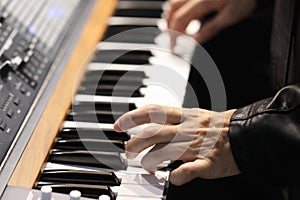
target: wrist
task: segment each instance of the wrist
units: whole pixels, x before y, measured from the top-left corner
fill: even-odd
[[[225,112],[224,127],[223,125],[224,129],[223,134],[225,134],[227,136],[229,131],[230,123],[231,119],[233,115],[236,111],[238,109],[233,109],[229,110],[225,111]]]

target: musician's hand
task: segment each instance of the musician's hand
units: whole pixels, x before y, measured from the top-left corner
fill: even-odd
[[[147,127],[136,136],[129,140],[126,146],[126,154],[129,159],[134,158],[143,150],[154,145],[152,149],[143,157],[142,164],[145,169],[151,172],[155,171],[158,164],[167,160],[182,160],[186,162],[171,173],[171,182],[176,185],[181,185],[188,182],[197,177],[207,179],[211,179],[235,175],[240,173],[232,154],[228,137],[230,119],[234,111],[232,110],[220,113],[201,109],[186,109],[176,108],[154,105],[149,105],[129,112],[120,117],[114,125],[115,131],[125,131],[139,125],[150,123],[154,123],[157,125]]]
[[[176,43],[176,40],[178,36],[177,32],[182,33],[185,34],[185,30],[189,23],[193,20],[202,20],[208,15],[212,13],[217,13],[214,17],[203,24],[199,32],[193,35],[194,39],[201,44],[203,44],[216,35],[223,29],[239,22],[248,17],[255,10],[256,6],[256,0],[170,0],[171,7],[168,14],[167,13],[168,29],[176,31],[174,32],[170,31],[171,44],[171,49],[173,49]]]

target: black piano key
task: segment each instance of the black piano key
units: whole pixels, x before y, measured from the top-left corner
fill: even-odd
[[[61,151],[54,149],[53,149],[50,155],[49,162],[67,164],[71,164],[83,166],[105,168],[120,170],[126,170],[127,166],[127,164],[126,160],[121,157],[120,153],[116,152],[109,152],[87,151]]]
[[[127,112],[133,110],[137,108],[135,104],[133,103],[106,102],[74,102],[71,109],[76,112],[77,111],[94,111],[92,110],[101,111],[105,111],[122,112]]]
[[[120,94],[131,94],[131,92],[136,91],[143,87],[147,87],[143,84],[135,85],[118,85],[120,84],[115,85],[113,84],[109,85],[103,84],[99,84],[97,87],[97,92],[98,90],[100,94],[102,90],[105,91],[117,92],[116,93],[117,95],[118,91]]]
[[[140,88],[145,86],[139,86],[141,87],[136,86],[124,85],[100,85],[96,86],[80,87],[78,93],[81,94],[95,95],[112,96],[132,97],[143,97],[144,95],[140,92]]]
[[[129,9],[116,9],[114,16],[130,17],[145,18],[161,18],[163,11],[162,9],[154,9],[138,8],[140,9],[132,8],[133,9],[127,8]]]
[[[85,76],[84,81],[90,81],[109,80],[107,79],[113,80],[117,80],[122,79],[130,81],[131,80],[138,80],[138,81],[148,78],[145,73],[146,72],[140,71],[135,71],[117,70],[94,70],[96,71],[91,71],[87,72]]]
[[[75,184],[101,185],[118,186],[121,184],[121,179],[120,179],[116,176],[114,172],[94,171],[72,170],[54,170],[50,169],[52,170],[44,170],[40,178],[40,182],[46,182],[54,184],[62,183]]]
[[[125,84],[141,84],[145,78],[148,78],[143,71],[116,71],[116,73],[112,72],[109,73],[101,70],[102,71],[92,71],[87,73],[82,84],[84,85],[91,84],[115,84],[119,82],[121,82]]]
[[[91,75],[87,75],[84,80],[83,84],[89,83],[92,82],[99,82],[101,84],[110,84],[114,83],[114,84],[118,82],[118,81],[123,82],[126,84],[127,82],[129,83],[142,82],[144,78],[145,77],[138,77],[130,76],[126,75],[122,76],[109,75],[99,76],[95,74]]]
[[[103,90],[102,87],[101,89],[97,89],[95,94],[97,95],[110,96],[114,96],[131,97],[143,97],[144,95],[138,90],[133,90],[135,91],[129,90],[130,91],[118,90],[112,90],[114,91],[107,89]]]
[[[121,75],[120,73],[119,75],[113,74],[109,75],[96,71],[92,73],[88,73],[85,78],[81,85],[83,87],[95,86],[106,85],[119,85],[138,86],[143,85],[143,81],[146,77],[144,73],[142,72],[133,73],[129,72],[125,72]]]
[[[120,112],[102,111],[78,111],[74,112],[72,111],[68,113],[66,120],[69,121],[85,122],[102,123],[114,123],[120,116],[124,114],[124,112]]]
[[[65,128],[59,133],[58,137],[62,139],[80,139],[78,138],[85,139],[107,139],[114,140],[127,141],[130,139],[130,135],[128,133],[124,132],[119,133],[112,130],[103,130],[80,128]]]
[[[36,187],[36,189],[41,189],[42,186],[47,185],[52,187],[52,191],[54,192],[68,194],[72,191],[75,190],[77,190],[81,192],[81,196],[84,197],[97,199],[102,195],[106,195],[110,197],[110,200],[116,200],[117,194],[113,193],[109,186],[88,185],[82,184],[52,184],[45,182],[39,182]]]
[[[144,83],[142,79],[139,80],[135,78],[130,80],[131,79],[126,78],[122,78],[117,80],[111,79],[104,79],[100,78],[102,79],[95,81],[90,80],[88,81],[84,81],[81,85],[81,87],[87,87],[96,86],[101,87],[105,85],[111,85],[116,86],[114,85],[135,86],[139,86],[144,85]]]
[[[130,29],[132,30],[128,32],[124,32],[128,28],[121,28],[118,26],[114,26],[110,28],[109,27],[103,39],[103,40],[109,42],[118,42],[123,43],[121,42],[130,43],[136,43],[153,44],[155,43],[155,39],[160,33],[159,29],[157,28],[149,28],[145,27],[142,29],[134,29],[136,30]],[[127,27],[127,25],[123,25],[123,27]],[[118,36],[119,33],[123,35]],[[116,35],[115,37],[110,37],[113,36]]]
[[[114,35],[127,31],[134,29],[136,30],[130,32],[130,33],[134,32],[135,34],[146,35],[158,36],[161,32],[157,27],[158,26],[140,25],[110,25],[107,29],[104,36],[102,40],[105,40]],[[149,29],[150,28],[152,29]]]
[[[124,112],[124,113],[135,109],[137,108],[135,104],[133,103],[106,102],[74,102],[71,109],[76,112],[77,111],[94,111],[92,110],[101,111],[109,111],[120,112]]]
[[[65,151],[78,150],[101,151],[108,152],[117,152],[124,153],[125,151],[125,145],[123,141],[109,140],[101,139],[103,140],[95,139],[69,139],[67,140],[63,139],[59,139],[55,142],[54,149]]]
[[[153,56],[154,55],[150,52],[152,51],[140,50],[129,51],[125,50],[100,50],[95,53],[93,60],[93,62],[111,63],[124,64],[129,64],[142,65],[149,64],[149,58]]]
[[[88,71],[86,74],[86,76],[95,75],[104,76],[108,75],[109,76],[125,76],[140,77],[146,78],[147,77],[144,71],[134,70],[135,71],[121,70],[97,70],[93,71]]]

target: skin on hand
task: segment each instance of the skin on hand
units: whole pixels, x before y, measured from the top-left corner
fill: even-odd
[[[198,177],[206,179],[212,179],[236,175],[240,173],[232,154],[228,137],[230,118],[235,110],[228,111],[219,113],[202,109],[187,109],[170,107],[155,105],[148,105],[126,113],[115,122],[114,127],[117,132],[126,131],[137,126],[150,123],[159,124],[147,127],[134,137],[127,142],[126,147],[126,156],[130,159],[135,158],[140,152],[149,147],[153,148],[142,158],[142,166],[147,170],[151,172],[155,171],[157,165],[164,161],[171,160],[182,160],[186,162],[178,168],[172,171],[170,178],[171,182],[176,185],[182,185]]]
[[[189,23],[193,20],[198,20],[202,21],[205,17],[212,13],[217,13],[214,17],[203,23],[198,33],[192,36],[195,40],[201,44],[206,42],[218,34],[222,30],[227,27],[234,25],[250,16],[256,8],[256,0],[170,0],[170,4],[171,6],[168,14],[167,15],[168,28],[170,29],[170,46],[172,50],[175,46],[177,37],[181,34],[185,34],[185,31]]]

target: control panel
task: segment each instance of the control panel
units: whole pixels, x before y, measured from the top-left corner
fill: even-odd
[[[1,0],[0,3],[0,171],[1,171],[12,148],[22,131],[22,127],[26,122],[26,120],[35,107],[36,103],[43,92],[44,87],[55,66],[56,60],[62,52],[72,26],[80,16],[81,11],[85,6],[84,0]]]

